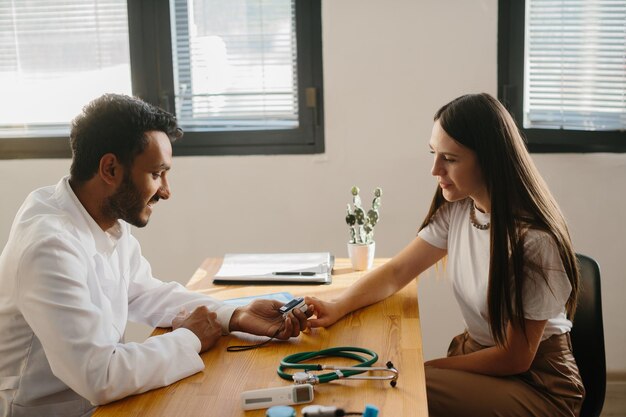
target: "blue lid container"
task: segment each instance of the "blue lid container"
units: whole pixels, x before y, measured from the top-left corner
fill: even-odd
[[[274,406],[267,409],[266,413],[266,417],[296,417],[296,414],[295,409],[289,406]]]

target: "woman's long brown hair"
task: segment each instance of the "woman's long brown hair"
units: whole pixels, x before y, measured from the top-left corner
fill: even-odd
[[[563,214],[531,159],[522,136],[514,121],[504,106],[491,96],[483,93],[460,96],[437,111],[434,118],[453,139],[475,152],[484,177],[491,201],[490,254],[489,281],[487,299],[491,333],[497,345],[504,345],[506,341],[506,327],[509,320],[525,332],[524,312],[522,296],[526,270],[539,268],[525,257],[523,246],[525,231],[530,228],[542,230],[551,235],[555,241],[572,289],[566,304],[568,318],[573,319],[579,288],[579,272],[575,254]],[[438,187],[427,215],[419,230],[426,226],[437,210],[446,203],[441,191]]]

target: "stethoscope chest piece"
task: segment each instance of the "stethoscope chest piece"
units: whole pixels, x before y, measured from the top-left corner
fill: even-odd
[[[308,384],[306,383],[313,385],[319,384],[319,379],[316,375],[308,373],[309,372],[300,371],[302,372],[295,372],[292,376],[292,378],[295,384]]]

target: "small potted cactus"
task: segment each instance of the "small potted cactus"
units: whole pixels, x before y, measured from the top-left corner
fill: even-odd
[[[348,243],[348,251],[354,270],[366,270],[371,268],[374,259],[375,243],[373,239],[374,229],[380,218],[379,211],[381,203],[382,189],[378,186],[374,191],[374,197],[371,208],[366,212],[362,205],[361,199],[359,195],[359,189],[356,185],[351,188],[352,200],[352,205],[347,203],[347,208],[346,223],[348,224],[350,232],[350,239]]]

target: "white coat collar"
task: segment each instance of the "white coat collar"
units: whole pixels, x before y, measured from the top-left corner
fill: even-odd
[[[60,180],[55,188],[54,197],[60,206],[70,214],[70,220],[77,225],[81,240],[92,249],[92,251],[110,256],[115,250],[119,241],[125,233],[125,228],[121,221],[117,221],[114,226],[104,232],[87,211],[73,191],[69,183],[69,175]],[[82,223],[82,226],[78,223]]]

